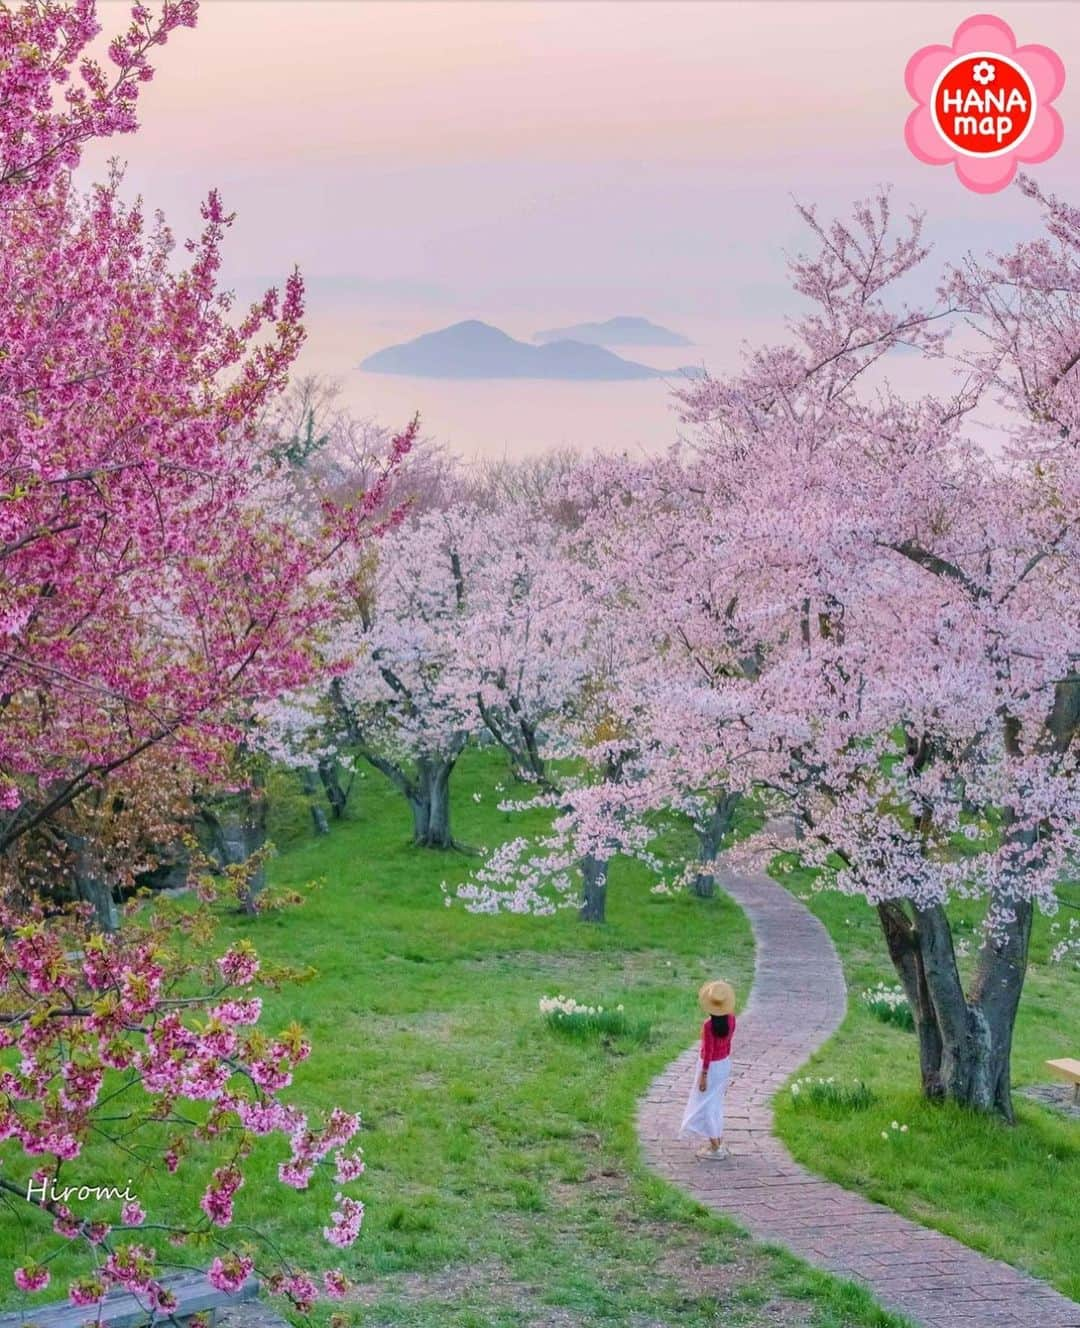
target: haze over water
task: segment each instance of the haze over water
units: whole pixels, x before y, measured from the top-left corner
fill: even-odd
[[[245,299],[299,263],[309,284],[309,341],[299,368],[338,376],[355,411],[395,427],[420,410],[426,430],[466,455],[518,455],[554,447],[656,450],[675,440],[678,428],[665,382],[443,381],[358,373],[356,366],[370,352],[463,319],[480,318],[523,340],[539,329],[627,314],[646,316],[694,339],[687,349],[612,348],[626,357],[661,367],[704,363],[715,372],[733,367],[740,343],[783,335],[783,316],[798,307],[785,290],[784,255],[802,244],[792,195],[832,214],[890,181],[898,211],[922,207],[939,257],[1011,242],[1035,228],[1035,210],[1013,190],[982,197],[910,157],[901,136],[910,105],[902,80],[907,58],[922,44],[945,42],[978,5],[891,2],[661,3],[639,0],[381,2],[375,0],[209,0],[196,31],[175,36],[141,105],[142,134],[96,148],[87,165],[97,176],[114,153],[128,160],[128,182],[183,235],[196,228],[198,202],[213,185],[240,217],[227,246],[226,279]],[[1042,185],[1074,199],[1080,164],[1080,5],[1050,1],[996,5],[1021,42],[1045,42],[1060,51],[1071,77],[1057,104],[1066,122],[1066,145],[1055,159],[1033,170]],[[904,387],[931,387],[914,357],[897,356],[890,371]],[[105,22],[124,24],[126,4],[104,4]]]
[[[341,379],[345,397],[360,414],[368,413],[388,424],[404,420],[419,410],[425,430],[464,455],[513,456],[567,446],[581,450],[654,451],[675,440],[677,425],[670,388],[682,378],[633,382],[569,382],[526,379],[452,380],[357,372],[355,365],[371,352],[460,319],[459,310],[386,313],[359,324],[356,310],[314,311],[309,323],[310,339],[303,362]],[[734,347],[716,343],[718,329],[703,322],[700,331],[691,325],[697,320],[681,319],[677,328],[695,339],[694,346],[681,348],[613,347],[624,358],[662,368],[733,361]],[[525,341],[547,323],[513,315],[499,318],[497,325],[510,335]]]

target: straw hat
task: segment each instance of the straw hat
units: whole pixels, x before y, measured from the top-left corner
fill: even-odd
[[[735,994],[733,988],[726,982],[722,980],[713,980],[705,983],[699,990],[699,1003],[706,1014],[713,1015],[730,1015],[734,1013],[735,1007]]]

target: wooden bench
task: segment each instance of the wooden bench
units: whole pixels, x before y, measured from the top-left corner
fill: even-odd
[[[143,1328],[153,1317],[156,1322],[181,1324],[196,1314],[206,1314],[213,1324],[219,1311],[257,1298],[259,1285],[252,1277],[235,1293],[222,1292],[211,1285],[204,1272],[190,1271],[162,1277],[158,1280],[175,1295],[177,1302],[175,1310],[151,1316],[144,1298],[129,1292],[117,1292],[107,1295],[99,1306],[79,1307],[64,1301],[28,1307],[24,1310],[0,1314],[0,1328],[82,1328],[83,1324],[98,1317],[111,1328]]]
[[[1045,1062],[1047,1066],[1055,1075],[1073,1084],[1073,1100],[1075,1104],[1080,1105],[1080,1060],[1071,1058],[1063,1058]]]

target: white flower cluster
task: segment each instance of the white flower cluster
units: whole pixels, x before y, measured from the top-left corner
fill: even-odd
[[[539,999],[539,1008],[542,1014],[554,1014],[562,1016],[593,1016],[604,1013],[603,1005],[591,1006],[579,1003],[572,998],[560,994],[554,997],[544,996]],[[615,1007],[617,1012],[623,1012],[624,1004],[620,1004]]]
[[[1050,929],[1054,942],[1050,955],[1052,963],[1060,963],[1072,958],[1076,967],[1080,969],[1080,921],[1072,917],[1066,930],[1059,921],[1052,923]]]
[[[806,1076],[802,1078],[797,1079],[792,1082],[790,1091],[794,1097],[798,1097],[804,1088],[808,1088],[813,1085],[830,1085],[836,1082],[835,1076],[823,1077]]]
[[[882,1130],[881,1135],[882,1139],[889,1140],[899,1134],[907,1134],[909,1130],[908,1124],[902,1124],[893,1119],[889,1130]]]
[[[872,1011],[884,1010],[895,1011],[909,1006],[908,999],[901,986],[889,986],[880,981],[876,986],[864,990],[861,999]]]

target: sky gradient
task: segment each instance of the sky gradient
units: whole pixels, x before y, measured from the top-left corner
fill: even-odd
[[[194,227],[198,199],[214,184],[241,216],[229,246],[227,276],[244,294],[299,262],[312,288],[308,365],[343,375],[358,409],[403,409],[408,395],[350,371],[363,356],[381,345],[463,317],[483,317],[517,336],[564,322],[635,312],[674,324],[699,341],[698,359],[727,361],[742,338],[771,333],[786,309],[782,253],[800,243],[791,195],[835,211],[881,182],[892,182],[897,203],[927,210],[929,233],[944,255],[1009,240],[1028,229],[1032,209],[1013,191],[981,197],[961,188],[951,172],[916,163],[901,138],[910,103],[903,84],[904,65],[918,45],[951,41],[954,26],[979,8],[972,4],[863,2],[651,3],[646,0],[389,0],[207,0],[197,31],[176,35],[142,104],[143,133],[97,152],[95,170],[115,151],[128,161],[128,181],[182,231]],[[1036,173],[1044,184],[1065,194],[1080,175],[1080,4],[1004,2],[993,9],[1025,41],[1057,48],[1071,77],[1057,104],[1066,124],[1065,147]],[[107,0],[104,20],[122,22],[123,4]],[[513,408],[495,431],[510,443]]]

